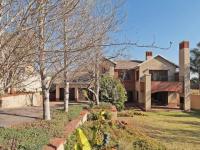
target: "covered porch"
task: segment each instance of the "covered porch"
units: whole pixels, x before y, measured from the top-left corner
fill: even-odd
[[[89,86],[89,84],[88,83],[74,82],[70,82],[69,85],[69,101],[73,102],[77,102],[86,101],[85,97],[83,96],[83,92],[81,92]],[[64,99],[64,84],[55,84],[54,90],[53,90],[51,95],[50,93],[50,100],[53,101],[63,101]]]
[[[153,108],[173,109],[184,109],[185,107],[185,102],[183,96],[183,82],[169,81],[152,81],[151,79],[151,75],[145,75],[143,79],[140,84],[140,98],[142,103],[139,105],[143,105],[144,110],[148,111],[152,109]]]

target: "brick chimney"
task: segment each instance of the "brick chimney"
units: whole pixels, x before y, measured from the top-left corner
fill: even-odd
[[[152,51],[146,51],[146,60],[148,60],[152,58]]]
[[[190,103],[190,56],[189,41],[182,41],[179,45],[179,77],[180,81],[183,81],[183,94],[182,92],[180,96],[183,98],[184,104],[184,110],[186,111],[190,111],[190,106],[191,108]]]

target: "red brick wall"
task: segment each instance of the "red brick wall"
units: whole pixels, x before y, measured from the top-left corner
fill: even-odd
[[[135,70],[134,69],[129,71],[132,73],[130,73],[131,75],[131,80],[126,80],[122,81],[122,82],[124,86],[127,91],[132,91],[133,95],[133,101],[134,99],[135,95],[134,97],[135,93]],[[119,69],[115,69],[115,78],[119,78],[119,75],[122,70]]]

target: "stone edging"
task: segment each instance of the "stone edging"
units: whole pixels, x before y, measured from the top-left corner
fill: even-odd
[[[80,116],[73,120],[68,123],[67,124],[64,130],[64,135],[62,135],[66,138],[54,138],[50,140],[49,144],[44,146],[43,149],[44,150],[64,150],[64,146],[66,142],[67,137],[74,132],[76,128],[77,128],[85,122],[87,121],[87,119],[88,111],[84,110],[81,113],[80,111]]]

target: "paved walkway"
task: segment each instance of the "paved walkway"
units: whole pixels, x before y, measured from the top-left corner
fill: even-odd
[[[24,108],[6,109],[0,109],[0,127],[8,127],[23,123],[31,122],[40,119],[42,119],[43,112],[43,108],[41,107],[24,107]],[[59,109],[63,108],[63,102],[51,102],[50,104],[51,110],[54,109]]]

